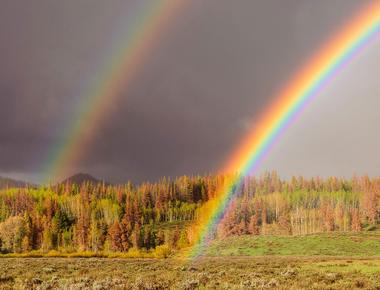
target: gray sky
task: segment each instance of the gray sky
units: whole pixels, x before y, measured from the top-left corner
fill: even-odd
[[[117,103],[114,112],[100,124],[95,137],[79,164],[73,165],[72,172],[84,171],[114,182],[152,180],[160,177],[215,172],[224,164],[241,139],[255,123],[259,115],[271,102],[276,93],[307,59],[366,2],[355,0],[265,0],[259,1],[245,0],[193,0],[182,13],[161,36],[145,65],[131,87],[123,92]],[[106,0],[29,0],[0,0],[0,175],[39,181],[49,153],[58,141],[73,112],[84,96],[91,80],[101,71],[113,48],[126,35],[142,6],[149,3],[144,1]],[[380,106],[378,77],[380,73],[380,40],[376,40],[338,76],[306,110],[296,124],[287,132],[262,165],[262,170],[278,170],[281,176],[287,177],[293,174],[350,176],[354,173],[361,174],[379,175],[380,156],[378,152],[380,141],[377,128],[380,118],[377,110]]]

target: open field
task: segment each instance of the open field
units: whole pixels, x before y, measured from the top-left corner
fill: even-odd
[[[380,289],[380,258],[364,259],[344,257],[273,257],[210,257],[202,258],[191,264],[182,260],[174,259],[159,260],[79,258],[5,258],[0,260],[0,289],[255,289],[259,288],[290,289]]]
[[[244,236],[234,236],[221,240],[214,241],[208,248],[206,252],[207,256],[266,256],[270,255],[291,256],[348,256],[367,257],[380,256],[380,231],[371,231],[356,233],[351,232],[343,233],[333,232],[299,236],[257,236],[253,237],[248,235]]]
[[[176,257],[164,259],[74,258],[11,258],[3,256],[0,260],[0,289],[258,289],[376,289],[380,289],[380,233],[376,231],[357,233],[337,233],[313,235],[299,237],[249,236],[232,237],[213,242],[203,256],[193,261]]]

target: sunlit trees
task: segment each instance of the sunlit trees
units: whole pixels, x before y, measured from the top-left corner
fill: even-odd
[[[351,230],[355,232],[357,232],[361,231],[362,226],[361,225],[360,219],[359,210],[358,208],[354,208],[352,209],[351,210]]]
[[[0,232],[1,246],[2,246],[1,250],[4,252],[14,252],[18,253],[22,251],[24,238],[26,237],[26,230],[25,221],[23,217],[19,216],[12,216],[0,224]]]
[[[374,225],[377,223],[378,217],[378,195],[377,190],[373,187],[372,186],[365,190],[365,191],[363,199],[364,207],[365,214],[370,224]]]
[[[207,175],[205,176],[185,176],[173,179],[164,178],[154,183],[146,183],[136,186],[130,183],[116,186],[101,184],[64,184],[48,187],[0,190],[0,243],[2,252],[26,252],[34,250],[43,252],[56,251],[72,252],[83,251],[99,252],[104,251],[126,252],[141,249],[149,250],[162,245],[174,249],[185,248],[196,242],[199,237],[199,231],[210,218],[215,209],[221,205],[221,193],[225,193],[226,187],[238,175]],[[216,218],[221,219],[215,232],[211,233],[211,237],[224,238],[233,235],[300,235],[333,231],[359,231],[377,227],[379,222],[380,204],[380,178],[359,177],[355,176],[349,180],[333,177],[325,179],[317,177],[309,179],[295,176],[288,181],[281,180],[276,172],[270,172],[258,177],[246,176],[235,190],[226,211]]]
[[[111,245],[111,249],[114,251],[119,251],[123,250],[122,242],[121,237],[121,231],[119,222],[116,220],[110,227],[108,231],[109,239]]]

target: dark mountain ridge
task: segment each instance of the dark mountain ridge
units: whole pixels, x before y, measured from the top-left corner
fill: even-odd
[[[108,185],[109,183],[102,180],[96,178],[89,174],[85,173],[78,173],[69,177],[63,181],[62,180],[61,184],[65,184],[67,183],[72,184],[76,184],[91,183],[93,184],[104,183]]]
[[[31,187],[35,187],[35,185],[27,182],[13,179],[5,177],[0,177],[0,189],[9,188],[20,188]]]

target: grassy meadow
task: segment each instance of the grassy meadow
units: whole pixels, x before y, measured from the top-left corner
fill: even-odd
[[[371,231],[373,232],[349,233],[325,233],[300,236],[257,236],[253,237],[248,235],[244,236],[233,236],[213,242],[206,252],[208,256],[305,256],[342,256],[365,257],[380,257],[380,231]]]
[[[276,173],[269,173],[259,178],[246,177],[241,188],[236,189],[236,198],[232,201],[215,231],[215,240],[195,259],[188,259],[186,254],[194,242],[194,233],[214,206],[216,190],[229,178],[224,176],[182,177],[172,180],[164,178],[156,183],[146,183],[136,186],[129,184],[122,186],[85,183],[81,185],[67,183],[51,187],[11,189],[0,190],[0,289],[240,289],[380,289],[380,178],[354,177],[349,180],[335,178],[319,179],[292,178],[289,182],[281,180]]]
[[[179,251],[167,259],[109,258],[90,257],[86,258],[74,257],[53,257],[25,258],[3,256],[0,260],[0,289],[380,289],[380,231],[357,233],[328,233],[303,236],[236,236],[214,241],[201,257],[195,260],[189,260],[182,257]]]
[[[0,289],[7,289],[380,289],[380,259],[374,258],[330,257],[303,257],[277,256],[241,257],[203,257],[193,263],[176,258],[164,259],[129,259],[81,258],[5,258],[0,261]]]

